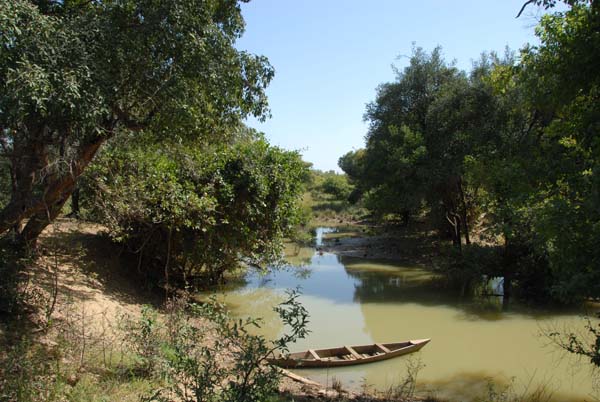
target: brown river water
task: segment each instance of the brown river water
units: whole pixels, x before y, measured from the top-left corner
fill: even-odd
[[[379,342],[383,343],[423,338],[433,339],[420,352],[376,363],[335,369],[313,369],[295,370],[299,374],[329,386],[334,378],[342,383],[345,388],[360,390],[366,387],[383,391],[403,383],[409,367],[422,366],[417,375],[418,393],[423,396],[432,395],[452,401],[485,401],[491,399],[491,394],[509,391],[513,397],[538,391],[552,401],[599,401],[598,376],[587,362],[560,351],[544,334],[554,331],[579,331],[583,329],[585,311],[562,311],[521,306],[514,303],[503,309],[501,298],[459,297],[447,292],[438,285],[433,274],[424,268],[399,265],[393,263],[342,257],[327,253],[319,254],[313,249],[296,249],[290,260],[293,266],[264,275],[248,274],[245,283],[221,291],[220,297],[236,315],[262,317],[265,323],[259,331],[267,337],[275,337],[284,330],[271,308],[283,300],[285,289],[300,287],[302,292],[301,301],[310,313],[309,336],[291,347],[292,351]],[[321,241],[323,229],[318,229],[317,244]]]

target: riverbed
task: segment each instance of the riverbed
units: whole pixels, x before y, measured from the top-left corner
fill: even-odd
[[[432,337],[431,342],[420,351],[411,355],[376,363],[345,368],[297,370],[298,374],[330,386],[334,378],[350,389],[370,388],[385,391],[404,382],[409,368],[417,371],[418,392],[423,396],[431,395],[454,401],[486,400],[491,393],[509,390],[514,396],[536,391],[553,397],[541,400],[567,401],[600,400],[600,394],[595,390],[591,365],[559,350],[546,335],[551,331],[583,330],[583,311],[532,308],[513,303],[507,308],[499,297],[460,297],[445,290],[432,272],[427,267],[345,257],[308,248],[296,248],[290,260],[293,265],[264,275],[249,273],[242,284],[221,291],[221,298],[235,314],[264,317],[261,333],[274,338],[284,330],[271,308],[283,300],[285,290],[299,287],[302,292],[301,301],[310,313],[309,336],[291,347],[292,351],[379,342],[383,343]],[[327,229],[320,228],[317,232],[317,248]]]

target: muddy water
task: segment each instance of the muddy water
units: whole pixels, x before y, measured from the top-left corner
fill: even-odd
[[[582,328],[581,312],[549,311],[513,306],[504,310],[500,299],[461,299],[444,292],[430,272],[422,268],[339,257],[332,254],[297,249],[293,252],[303,256],[294,263],[308,262],[305,266],[275,272],[265,276],[249,275],[245,284],[221,294],[225,301],[236,314],[265,317],[265,326],[260,330],[267,336],[274,337],[283,330],[271,309],[282,300],[284,289],[301,286],[303,294],[301,301],[310,313],[310,336],[292,347],[293,351],[306,349],[378,342],[389,342],[431,337],[433,341],[419,352],[412,355],[366,365],[334,369],[298,370],[299,374],[329,385],[334,377],[349,388],[359,389],[366,386],[384,390],[402,383],[410,366],[425,365],[418,371],[418,391],[425,396],[431,394],[454,401],[488,400],[491,386],[499,393],[509,386],[514,395],[540,390],[541,384],[546,387],[544,393],[551,393],[554,401],[593,401],[600,396],[594,390],[590,365],[559,352],[542,333],[564,328],[577,329]],[[323,230],[317,232],[319,241]]]

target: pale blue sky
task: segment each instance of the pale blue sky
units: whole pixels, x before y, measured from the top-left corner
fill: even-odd
[[[246,31],[236,47],[267,56],[277,72],[267,92],[273,117],[263,124],[251,119],[249,125],[265,133],[272,144],[288,149],[301,150],[305,160],[313,163],[315,168],[326,170],[337,169],[337,159],[346,152],[363,147],[367,126],[362,119],[366,104],[374,100],[376,87],[381,83],[395,80],[391,64],[403,68],[407,63],[406,55],[410,55],[413,42],[428,51],[441,44],[446,60],[455,60],[459,68],[467,70],[482,51],[503,52],[506,45],[516,50],[527,42],[535,43],[534,28],[541,12],[533,6],[518,19],[514,18],[525,0],[458,0],[454,1],[432,0],[403,1],[399,0],[254,0],[242,6],[243,14],[246,21]]]

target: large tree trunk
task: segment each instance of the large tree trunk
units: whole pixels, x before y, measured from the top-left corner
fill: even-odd
[[[61,198],[47,208],[47,210],[39,212],[31,217],[23,229],[20,235],[21,240],[30,247],[35,247],[38,237],[42,232],[60,213],[64,205],[69,198],[72,192],[65,191],[62,198]]]
[[[60,212],[64,203],[68,200],[74,189],[78,178],[96,154],[100,146],[106,141],[107,137],[103,136],[96,136],[80,144],[74,158],[69,164],[69,171],[49,173],[42,180],[43,193],[39,195],[34,195],[34,187],[42,169],[48,167],[48,148],[42,141],[36,140],[27,141],[26,147],[22,150],[16,143],[15,150],[16,171],[17,185],[10,201],[0,213],[0,235],[29,217],[31,219],[21,233],[21,239],[29,243],[34,243],[41,232]]]
[[[15,157],[11,156],[10,170],[11,182],[11,194],[16,194],[17,192],[17,184],[16,165],[14,162],[14,158]],[[16,236],[20,235],[22,228],[22,224],[18,223],[13,226],[13,231]]]
[[[80,210],[80,191],[79,187],[76,186],[71,196],[71,208],[72,212],[71,213],[72,217],[79,218]]]
[[[25,219],[29,218],[33,212],[29,212],[35,204],[33,197],[34,186],[41,172],[48,164],[48,148],[44,139],[44,129],[40,128],[23,134],[15,136],[12,146],[11,162],[12,180],[12,192],[10,201],[0,212],[0,235],[11,228],[20,227],[21,222]]]

